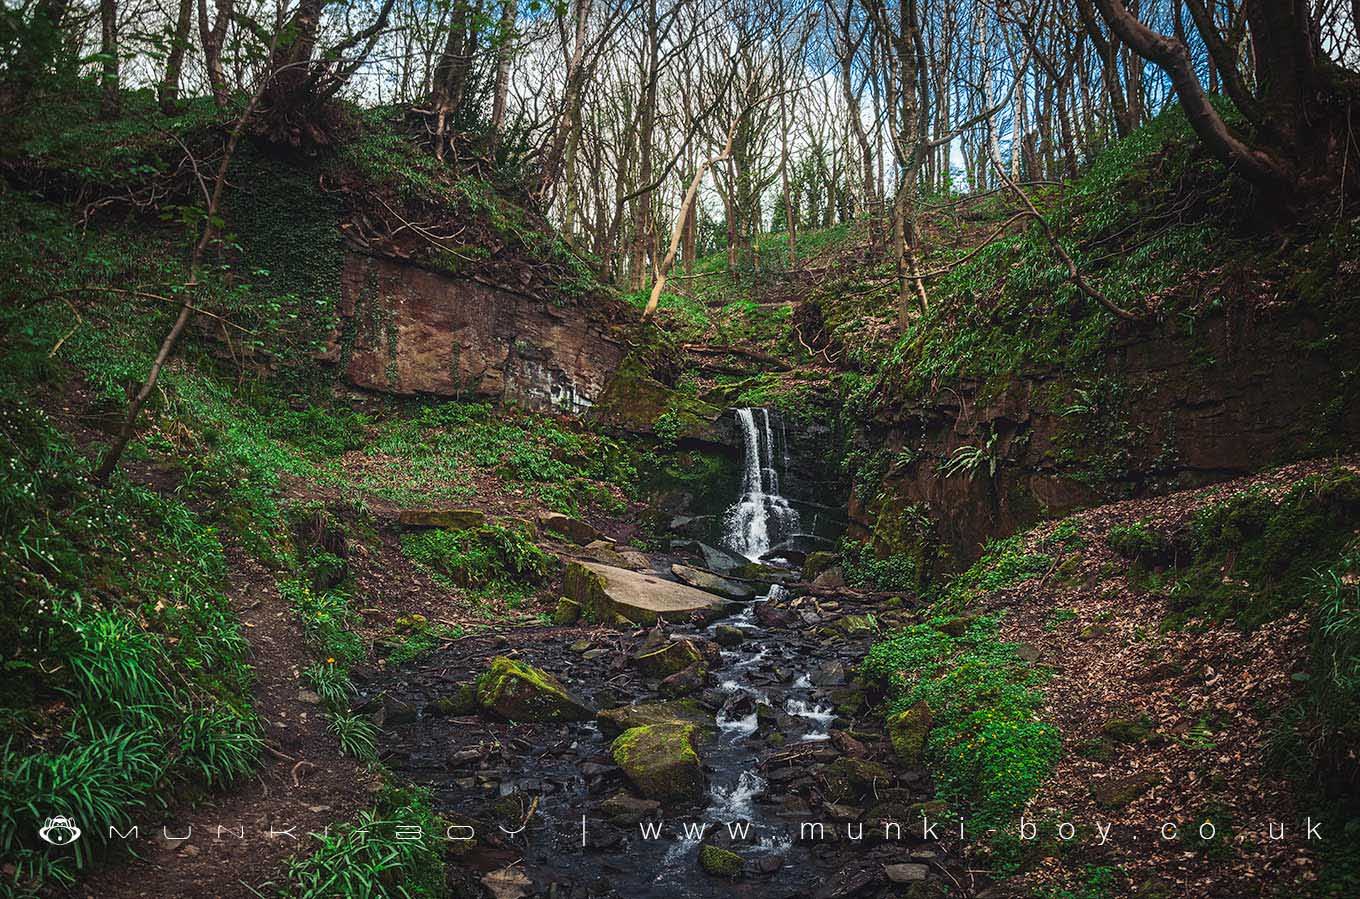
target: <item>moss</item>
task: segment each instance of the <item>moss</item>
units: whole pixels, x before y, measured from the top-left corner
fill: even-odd
[[[1252,628],[1297,608],[1305,599],[1311,579],[1341,553],[1360,527],[1360,477],[1344,468],[1302,480],[1277,502],[1261,492],[1244,492],[1219,505],[1207,507],[1196,515],[1191,525],[1192,562],[1176,571],[1170,590],[1173,623],[1199,617],[1215,620],[1235,619],[1245,628]]]
[[[597,718],[603,730],[616,735],[632,728],[656,724],[675,723],[692,724],[699,728],[701,737],[707,738],[713,731],[714,722],[711,714],[705,711],[692,699],[641,703],[605,710],[598,713]]]
[[[611,755],[631,783],[647,798],[663,801],[698,802],[704,797],[706,785],[702,764],[696,749],[700,731],[695,725],[681,722],[665,722],[630,728],[618,736],[611,745]]]
[[[1140,520],[1126,525],[1118,524],[1111,527],[1106,538],[1106,543],[1113,551],[1126,558],[1148,566],[1159,566],[1168,564],[1175,558],[1174,546],[1169,538],[1152,530],[1147,524]]]
[[[742,857],[734,852],[715,846],[706,844],[701,849],[699,855],[699,862],[704,871],[714,876],[730,878],[734,879],[740,876],[743,870],[744,864]]]
[[[887,718],[886,727],[895,755],[902,764],[908,768],[920,768],[924,761],[924,751],[931,727],[932,719],[930,707],[924,700]]]
[[[1142,742],[1152,734],[1152,720],[1145,717],[1136,720],[1113,718],[1106,721],[1101,727],[1101,733],[1107,738],[1116,742],[1130,744]]]
[[[579,603],[566,597],[561,597],[553,613],[553,624],[560,626],[574,625],[581,615],[581,607]]]
[[[476,685],[478,701],[483,708],[505,719],[515,721],[571,721],[588,720],[594,717],[594,712],[570,695],[562,684],[550,674],[517,660],[502,656],[494,659],[489,669],[478,678]]]
[[[688,668],[695,663],[704,663],[704,657],[690,640],[672,640],[658,648],[646,651],[634,657],[634,663],[648,677],[664,678]]]

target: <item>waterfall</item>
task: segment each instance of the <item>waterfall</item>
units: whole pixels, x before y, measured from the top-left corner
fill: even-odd
[[[741,408],[736,411],[736,418],[741,427],[744,450],[744,467],[740,498],[725,512],[723,541],[726,547],[749,559],[758,560],[775,544],[797,529],[799,525],[799,514],[780,493],[779,474],[775,466],[776,447],[768,409]],[[787,437],[782,442],[784,469],[787,473]]]

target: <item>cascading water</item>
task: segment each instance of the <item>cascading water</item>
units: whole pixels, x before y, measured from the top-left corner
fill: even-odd
[[[797,530],[800,523],[798,513],[780,492],[780,478],[774,464],[776,449],[770,411],[764,408],[741,408],[736,411],[736,418],[741,427],[744,447],[744,467],[741,497],[725,513],[723,542],[726,547],[751,560],[758,560],[775,544]],[[782,449],[785,470],[787,470],[787,441],[785,437]]]

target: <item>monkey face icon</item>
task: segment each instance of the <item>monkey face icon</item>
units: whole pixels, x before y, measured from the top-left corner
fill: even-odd
[[[72,819],[64,816],[56,816],[47,819],[38,833],[41,839],[51,844],[60,846],[74,843],[81,836],[81,831]]]

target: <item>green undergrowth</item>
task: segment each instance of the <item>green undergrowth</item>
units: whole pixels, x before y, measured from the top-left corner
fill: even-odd
[[[611,513],[620,511],[626,498],[636,493],[638,476],[633,453],[625,445],[567,420],[541,413],[494,410],[488,404],[449,401],[415,407],[409,416],[393,418],[383,423],[365,449],[353,483],[357,488],[397,502],[416,503],[437,499],[467,499],[479,491],[473,473],[492,473],[506,488],[518,488],[551,510],[579,516],[588,511]]]
[[[891,712],[901,711],[924,701],[930,708],[933,724],[926,745],[926,760],[935,777],[940,798],[969,811],[971,821],[982,828],[1008,824],[1053,770],[1061,745],[1056,727],[1038,718],[1043,699],[1039,689],[1047,674],[1028,665],[1016,653],[1017,646],[999,640],[996,615],[972,619],[957,637],[940,628],[955,630],[944,617],[902,629],[872,647],[861,668],[865,676],[888,687]]]
[[[1043,576],[1054,565],[1054,557],[1047,553],[1025,551],[1023,534],[990,541],[980,559],[964,572],[950,581],[943,596],[942,607],[955,611],[963,610],[976,600],[994,591],[1009,587],[1031,578]]]
[[[403,539],[403,551],[407,556],[463,587],[482,587],[512,584],[536,585],[542,583],[555,567],[555,559],[535,545],[525,527],[521,525],[492,523],[466,530],[432,529],[406,535]]]
[[[157,808],[170,797],[200,794],[236,780],[255,768],[262,733],[250,705],[246,641],[223,593],[227,565],[217,531],[177,498],[134,485],[118,474],[106,489],[90,483],[90,462],[34,407],[13,397],[16,385],[5,381],[5,398],[0,401],[0,457],[0,587],[6,598],[0,617],[0,718],[6,732],[0,788],[0,855],[11,890],[71,883],[77,871],[103,852],[110,825],[125,829],[142,809]],[[46,817],[60,813],[75,819],[86,834],[69,855],[47,852],[35,838]]]
[[[1345,468],[1307,477],[1276,499],[1261,489],[1245,491],[1197,511],[1187,528],[1173,533],[1156,533],[1141,521],[1113,528],[1106,540],[1114,550],[1134,561],[1134,582],[1168,596],[1170,611],[1164,626],[1175,627],[1195,620],[1211,623],[1231,620],[1248,630],[1305,606],[1310,584],[1318,571],[1327,568],[1360,531],[1360,477]]]
[[[281,887],[277,895],[305,899],[327,899],[334,896],[415,899],[437,899],[448,895],[441,848],[448,824],[433,811],[431,797],[421,788],[386,788],[373,808],[360,813],[355,821],[318,836],[319,844],[308,854],[296,856],[288,861],[285,886]]]

